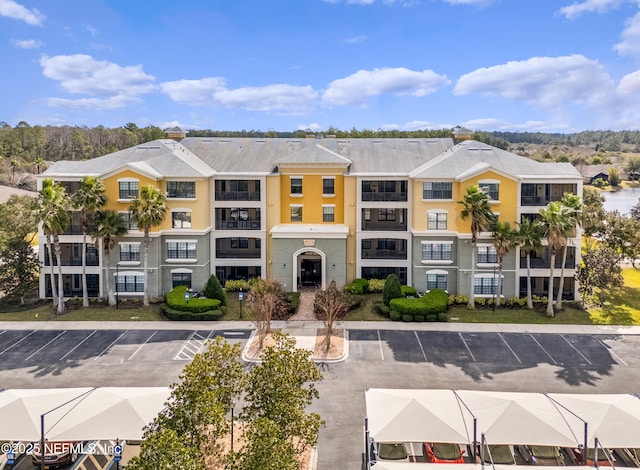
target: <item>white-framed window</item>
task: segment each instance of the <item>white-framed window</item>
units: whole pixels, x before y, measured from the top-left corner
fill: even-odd
[[[116,282],[116,291],[118,294],[127,293],[139,293],[144,292],[144,277],[143,273],[133,272],[120,272],[116,275],[114,274]]]
[[[323,222],[334,222],[335,220],[335,205],[324,205],[322,206],[323,212]]]
[[[323,196],[334,196],[335,194],[335,177],[331,177],[323,176]]]
[[[192,228],[191,221],[191,215],[192,215],[191,211],[181,210],[173,210],[172,213],[172,227],[179,229],[188,229]]]
[[[302,222],[303,205],[290,205],[290,221],[293,222]]]
[[[300,176],[291,176],[290,179],[290,194],[295,195],[302,195],[303,193],[302,186],[303,182],[303,178]]]
[[[427,280],[427,290],[438,289],[447,290],[447,272],[439,270],[432,270],[426,272]]]
[[[493,264],[497,263],[497,253],[495,247],[492,245],[481,244],[477,246],[477,264]]]
[[[450,242],[442,243],[444,242],[428,242],[424,241],[421,243],[422,247],[422,261],[452,261],[452,243]]]
[[[188,288],[192,288],[192,271],[187,269],[176,269],[171,271],[172,281],[172,288],[180,286],[185,286]]]
[[[474,294],[480,296],[492,296],[496,295],[498,284],[498,277],[490,273],[484,274],[479,274],[475,276],[474,281]]]
[[[431,199],[448,200],[452,199],[452,182],[423,182],[423,199]]]
[[[194,199],[196,198],[196,185],[195,181],[167,181],[167,198]]]
[[[196,241],[167,241],[167,259],[196,259],[197,257],[196,251],[197,243]]]
[[[119,190],[119,199],[125,200],[130,199],[137,199],[139,190],[139,181],[135,179],[128,178],[124,179],[118,180]]]
[[[447,230],[447,215],[448,215],[446,211],[431,211],[427,213],[427,230]]]
[[[119,243],[120,255],[120,261],[127,262],[140,262],[140,243]]]
[[[483,180],[479,182],[479,188],[486,193],[489,197],[491,201],[499,201],[499,190],[500,182],[497,180]]]

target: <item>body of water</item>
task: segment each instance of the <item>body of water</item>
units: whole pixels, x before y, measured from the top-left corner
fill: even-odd
[[[638,203],[640,196],[640,188],[628,188],[613,192],[605,191],[601,193],[604,198],[604,209],[608,211],[616,210],[622,214],[629,214],[631,208]]]

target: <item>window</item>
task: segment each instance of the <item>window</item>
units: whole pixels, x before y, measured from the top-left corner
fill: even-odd
[[[486,183],[480,182],[479,188],[487,194],[492,201],[499,201],[499,183]]]
[[[167,181],[167,198],[187,198],[191,199],[195,198],[195,182],[191,181]]]
[[[492,276],[488,277],[476,277],[474,280],[474,294],[479,295],[495,295],[497,289],[498,281],[497,277]]]
[[[130,213],[128,212],[121,212],[120,215],[122,218],[128,230],[136,230],[138,229],[137,224],[132,218]]]
[[[172,212],[172,228],[192,228],[191,221],[191,212],[181,212],[175,211],[177,212]]]
[[[396,219],[396,209],[386,209],[382,208],[377,210],[378,214],[378,221],[395,221]]]
[[[120,261],[140,261],[140,244],[138,243],[130,244],[126,244],[122,243],[124,244],[120,244]]]
[[[452,182],[423,182],[423,199],[452,199]]]
[[[335,179],[332,177],[323,177],[323,195],[334,195],[335,193]]]
[[[230,246],[231,248],[240,249],[248,249],[249,242],[248,241],[249,239],[245,237],[235,237],[230,239]]]
[[[303,206],[301,205],[292,205],[291,204],[290,209],[291,222],[302,222],[302,212]]]
[[[323,222],[334,222],[335,214],[335,206],[333,205],[323,205]]]
[[[477,263],[497,263],[497,255],[495,247],[491,245],[479,245],[477,248]]]
[[[138,181],[119,181],[119,199],[136,199],[138,196],[138,188],[139,184]]]
[[[302,177],[291,177],[290,180],[290,193],[293,194],[297,194],[301,195],[302,193]]]
[[[445,274],[427,273],[427,290],[435,289],[439,289],[446,290],[447,288],[447,275]]]
[[[116,293],[135,292],[144,292],[144,276],[141,274],[129,275],[125,275],[121,274],[116,277]]]
[[[431,212],[427,214],[427,230],[447,230],[447,212]]]
[[[395,251],[396,249],[396,239],[377,239],[377,250],[384,250]]]
[[[180,286],[187,286],[187,288],[192,288],[192,273],[188,272],[172,272],[172,288]]]
[[[167,257],[170,259],[196,259],[196,242],[189,242],[185,241],[183,242],[167,242]]]
[[[422,242],[422,260],[452,260],[452,243],[426,243]]]

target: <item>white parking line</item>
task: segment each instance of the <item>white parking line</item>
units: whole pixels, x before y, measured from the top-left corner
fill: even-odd
[[[377,334],[379,343],[379,347],[381,356],[381,358],[384,362],[384,351],[383,353],[382,343],[380,335],[380,331],[378,330],[377,329]]]
[[[25,360],[28,360],[39,352],[45,348],[50,344],[56,340],[60,337],[64,335],[67,331],[65,330],[54,338],[42,346],[33,353],[32,354],[25,358]]]
[[[477,362],[476,359],[473,354],[463,337],[462,333],[457,333],[464,344],[469,354],[474,362]]]
[[[606,349],[608,353],[612,355],[616,361],[616,362],[621,363],[626,366],[628,365],[624,360],[611,349],[600,339],[598,339],[598,340],[602,346]]]
[[[33,331],[10,346],[6,348],[1,352],[0,351],[0,355],[11,349],[16,346],[36,332],[36,330]]]
[[[134,353],[132,353],[128,360],[130,360],[141,350],[143,346],[149,342],[158,331],[156,330],[138,347]]]
[[[94,330],[94,331],[79,343],[75,346],[59,359],[59,360],[63,360],[76,349],[86,341],[98,331],[96,330]]]
[[[428,360],[424,349],[418,336],[417,331],[413,331],[415,335],[421,350],[424,358],[427,363],[428,361]]]
[[[508,348],[512,353],[519,363],[523,363],[522,362],[518,356],[503,336],[502,333],[498,333],[499,336]]]
[[[207,336],[205,337],[199,334],[196,329],[185,341],[183,345],[176,355],[174,356],[173,360],[192,360],[194,356],[200,352],[215,330],[211,330]]]
[[[534,341],[545,353],[553,363],[553,364],[557,365],[557,363],[555,360],[547,351],[537,340],[532,334],[529,334],[529,335]]]
[[[114,345],[128,332],[126,331],[124,331],[124,332],[104,349],[99,355],[94,358],[94,360],[96,360],[101,357]]]
[[[582,354],[564,335],[560,335],[567,343],[568,344],[590,365],[592,365],[591,361]]]

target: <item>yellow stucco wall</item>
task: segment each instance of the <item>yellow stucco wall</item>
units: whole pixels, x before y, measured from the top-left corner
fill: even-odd
[[[295,169],[288,168],[282,172],[279,179],[280,189],[280,223],[292,223],[290,205],[303,205],[302,218],[302,224],[328,224],[323,221],[323,205],[334,205],[334,223],[339,224],[344,223],[344,182],[343,169],[334,169],[330,168],[312,169],[305,168]],[[323,177],[334,177],[334,196],[328,196],[323,195]],[[291,195],[291,177],[302,177],[302,195]]]

